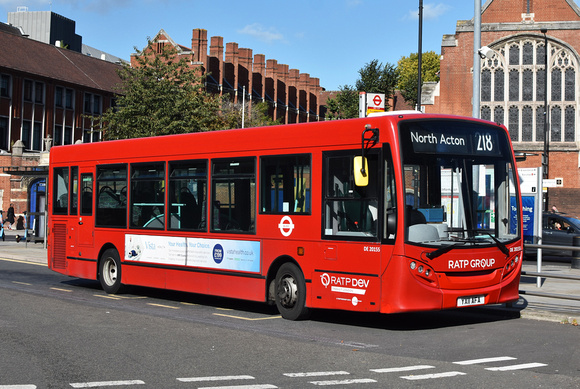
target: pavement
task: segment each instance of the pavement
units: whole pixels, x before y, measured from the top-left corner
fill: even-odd
[[[520,298],[516,303],[486,306],[486,309],[491,309],[497,314],[513,315],[519,313],[520,317],[531,319],[553,321],[573,325],[580,325],[580,269],[572,269],[570,263],[553,261],[552,257],[542,263],[541,270],[542,278],[528,274],[532,272],[538,272],[537,261],[524,261],[520,285]],[[6,259],[47,265],[47,251],[42,241],[38,242],[31,241],[25,242],[23,231],[5,231],[5,241],[0,240],[0,259]],[[559,276],[572,277],[578,278],[574,280],[562,278],[555,278]],[[21,236],[21,241],[16,243],[16,235]]]

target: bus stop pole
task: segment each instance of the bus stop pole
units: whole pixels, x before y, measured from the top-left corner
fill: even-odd
[[[543,167],[539,167],[537,177],[538,175],[538,184],[537,188],[538,196],[537,195],[538,202],[535,211],[535,226],[539,240],[538,244],[543,244],[543,208],[544,210],[543,201]],[[537,254],[537,272],[541,274],[542,268],[542,250],[540,247]],[[541,287],[542,279],[541,277],[537,277],[537,287],[540,288]]]

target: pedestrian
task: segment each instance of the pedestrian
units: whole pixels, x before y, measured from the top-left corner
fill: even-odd
[[[4,211],[0,210],[0,235],[3,241],[5,241],[4,224],[3,212]]]
[[[7,212],[7,220],[9,224],[9,229],[11,230],[13,229],[13,225],[15,221],[15,213],[13,204],[11,203],[9,208]]]

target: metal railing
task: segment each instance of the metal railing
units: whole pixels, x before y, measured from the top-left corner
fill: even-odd
[[[531,291],[519,290],[519,293],[523,295],[530,295],[534,296],[564,299],[580,301],[580,296],[567,295],[554,293],[542,292]],[[554,278],[570,280],[576,281],[580,281],[580,276],[572,276],[564,275],[549,273],[536,272],[522,271],[521,274],[525,276],[529,276],[543,278]]]
[[[538,272],[522,271],[521,275],[526,276],[537,277],[537,286],[541,288],[541,278],[553,278],[570,280],[575,281],[580,281],[580,276],[567,275],[541,272],[541,255],[538,256]],[[519,290],[519,293],[523,295],[527,295],[552,298],[564,299],[580,301],[580,296],[567,295],[554,293]],[[552,245],[530,244],[524,244],[524,248],[570,251],[576,252],[580,251],[580,246],[564,246]],[[580,268],[580,267],[574,265],[580,265],[580,257],[574,255],[571,264],[571,268]]]

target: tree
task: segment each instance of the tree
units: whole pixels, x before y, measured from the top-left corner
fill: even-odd
[[[415,106],[417,105],[417,97],[418,91],[417,87],[418,81],[418,53],[413,53],[408,57],[402,57],[398,62],[398,71],[399,77],[397,86],[405,100]],[[440,67],[440,62],[439,55],[433,51],[422,53],[422,59],[421,74],[422,82],[436,81],[439,79],[438,74]]]
[[[115,106],[106,111],[99,120],[97,129],[103,131],[103,139],[109,140],[216,130],[226,128],[224,119],[218,115],[220,108],[219,96],[214,96],[204,91],[202,78],[198,70],[189,66],[184,59],[177,60],[175,49],[170,47],[157,52],[153,49],[151,40],[147,47],[142,51],[137,50],[137,66],[124,65],[118,72],[121,80]]]
[[[359,92],[377,93],[381,93],[385,94],[385,101],[389,101],[393,95],[397,81],[398,76],[396,67],[388,63],[384,65],[377,60],[375,58],[358,71],[359,75],[354,87],[347,85],[340,87],[337,95],[327,101],[327,119],[341,119],[358,117],[359,97]],[[385,110],[389,110],[390,106],[385,103]]]
[[[358,92],[351,86],[345,85],[340,87],[336,97],[328,99],[327,104],[326,120],[332,120],[354,118],[358,117]]]
[[[370,93],[380,93],[385,94],[385,110],[387,111],[391,108],[387,103],[393,96],[397,82],[398,76],[397,68],[393,65],[389,63],[384,65],[376,59],[374,59],[358,71],[359,75],[359,78],[356,82],[356,89],[359,91],[364,91]]]
[[[244,128],[277,125],[281,124],[277,121],[272,119],[268,113],[268,103],[265,102],[253,103],[246,101],[245,104],[245,110],[243,110],[243,103],[233,103],[227,95],[223,97],[221,114],[225,123],[228,128],[242,128],[242,114],[244,114]]]

